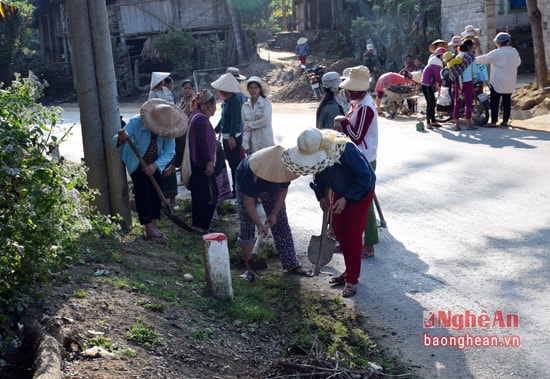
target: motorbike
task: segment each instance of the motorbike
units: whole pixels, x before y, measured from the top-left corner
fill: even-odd
[[[480,81],[478,82],[474,82],[474,95],[472,109],[472,119],[473,123],[479,126],[485,125],[489,119],[489,113],[490,105],[488,96],[484,92],[484,82]],[[438,103],[436,106],[436,111],[435,118],[437,122],[447,122],[453,118],[453,113],[454,95],[453,86],[449,83],[449,93],[451,100],[450,105],[442,105]],[[459,114],[461,118],[464,118],[464,103],[461,99],[461,106]]]
[[[306,75],[315,97],[319,100],[322,98],[323,92],[322,81],[322,77],[324,73],[325,66],[315,65],[306,69]]]

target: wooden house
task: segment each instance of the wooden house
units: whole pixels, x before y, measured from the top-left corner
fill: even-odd
[[[235,65],[238,60],[227,2],[223,0],[154,0],[107,0],[107,7],[110,31],[113,38],[128,49],[128,65],[134,76],[139,79],[140,73],[149,73],[153,71],[162,71],[171,69],[166,62],[156,61],[148,58],[153,41],[161,34],[171,31],[183,31],[191,33],[194,37],[201,36],[216,35],[220,40],[225,42],[225,50],[220,65]],[[36,13],[40,34],[40,44],[42,52],[51,62],[64,68],[69,75],[72,71],[71,64],[72,50],[79,47],[71,46],[70,30],[71,26],[67,9],[67,0],[52,0],[49,5],[38,8]],[[249,51],[253,51],[250,42],[245,45]],[[197,49],[199,66],[201,50]]]

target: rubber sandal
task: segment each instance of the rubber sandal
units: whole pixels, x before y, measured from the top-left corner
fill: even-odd
[[[301,267],[301,266],[297,266],[290,270],[289,269],[289,274],[291,274],[306,277],[311,277],[313,276],[313,272],[310,270],[306,270]]]
[[[244,271],[246,272],[238,276],[241,279],[248,281],[249,283],[253,282],[255,278],[255,274],[254,273],[249,271]]]
[[[335,285],[345,285],[345,278],[344,274],[341,274],[341,275],[334,277],[329,280],[329,283]]]
[[[441,126],[441,125],[437,123],[435,123],[431,124],[431,125],[436,128],[440,128]]]
[[[355,295],[357,291],[356,285],[348,284],[347,283],[342,291],[342,297],[346,298],[355,296]]]
[[[374,257],[375,255],[374,251],[368,251],[362,250],[362,258],[367,258]]]
[[[510,123],[506,122],[507,123],[503,122],[499,125],[503,127],[507,127],[511,126]]]

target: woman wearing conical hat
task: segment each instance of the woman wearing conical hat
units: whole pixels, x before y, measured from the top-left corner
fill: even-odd
[[[257,228],[259,235],[266,235],[269,227],[272,233],[276,249],[283,268],[290,274],[309,277],[313,275],[311,271],[302,268],[296,255],[292,233],[289,225],[286,211],[285,200],[291,180],[295,180],[298,176],[287,169],[282,160],[282,155],[285,150],[281,145],[274,145],[260,150],[246,157],[238,166],[236,176],[237,197],[240,227],[238,240],[245,260],[246,270],[239,278],[252,282],[256,275],[250,264],[254,244],[256,239],[255,234]],[[266,215],[266,223],[262,221],[256,209],[259,199]]]
[[[321,207],[324,211],[330,208],[332,227],[336,237],[340,242],[345,264],[345,272],[331,279],[330,284],[344,286],[342,297],[350,297],[356,294],[361,269],[362,249],[362,236],[369,208],[372,203],[376,178],[373,170],[363,153],[343,134],[332,130],[308,129],[300,134],[295,147],[285,150],[282,155],[284,165],[289,171],[299,175],[313,175],[313,182],[311,186]],[[332,198],[327,198],[327,188],[332,190]]]
[[[220,120],[215,129],[216,133],[222,133],[222,138],[223,148],[227,160],[230,166],[233,186],[233,195],[235,198],[235,175],[237,167],[242,159],[241,153],[243,136],[241,111],[242,105],[241,99],[237,96],[241,91],[237,79],[230,73],[225,73],[215,81],[211,83],[212,87],[218,90],[223,100]]]
[[[175,105],[160,99],[152,99],[144,103],[140,110],[140,114],[131,118],[125,127],[112,137],[113,146],[122,148],[122,159],[128,172],[132,179],[134,196],[140,224],[145,226],[146,238],[159,243],[166,242],[167,238],[157,227],[157,222],[160,218],[161,206],[161,200],[149,178],[151,175],[158,183],[162,182],[162,173],[167,165],[171,162],[175,154],[175,138],[184,135],[188,129],[188,117],[183,113],[176,109]],[[131,138],[145,163],[145,167],[140,167],[140,161],[129,144],[123,142]]]

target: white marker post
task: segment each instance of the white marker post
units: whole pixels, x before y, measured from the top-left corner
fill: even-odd
[[[233,295],[230,268],[229,255],[226,235],[222,233],[211,233],[203,236],[205,247],[205,265],[207,285],[207,292],[217,298],[226,299],[233,299]]]

